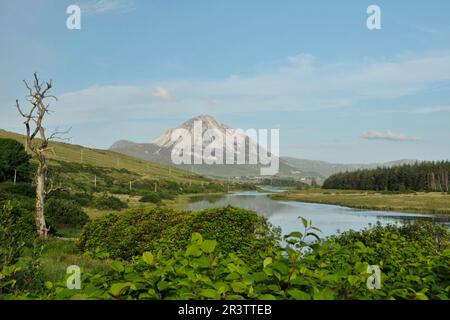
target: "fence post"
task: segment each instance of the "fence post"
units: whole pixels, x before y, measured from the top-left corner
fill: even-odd
[[[17,174],[17,170],[15,168],[14,173],[14,185],[16,185]]]

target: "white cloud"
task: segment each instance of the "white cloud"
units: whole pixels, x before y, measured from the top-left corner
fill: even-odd
[[[83,14],[90,16],[100,15],[108,13],[120,13],[118,14],[127,13],[133,11],[136,9],[135,5],[134,0],[92,0],[85,3],[79,4]]]
[[[248,75],[236,75],[220,79],[171,81],[154,83],[150,82],[140,85],[95,86],[80,90],[59,95],[59,101],[52,118],[60,125],[86,122],[121,121],[188,112],[192,114],[209,113],[214,107],[214,114],[236,114],[244,112],[273,112],[314,110],[349,107],[368,100],[388,100],[418,93],[427,89],[437,82],[450,80],[450,51],[418,56],[403,56],[388,60],[364,62],[357,64],[320,65],[313,57],[306,55],[288,58],[283,65]],[[166,104],[169,100],[178,102],[168,109]],[[171,91],[177,92],[177,96],[172,95]],[[212,106],[208,101],[215,101]]]
[[[160,98],[161,100],[170,101],[174,101],[178,100],[178,98],[172,95],[169,91],[169,90],[162,87],[156,87],[151,91],[152,96]]]
[[[407,136],[403,134],[399,134],[395,133],[390,130],[387,130],[383,131],[369,131],[363,135],[363,138],[371,140],[380,140],[401,141],[417,141],[421,140],[421,139],[417,137]]]

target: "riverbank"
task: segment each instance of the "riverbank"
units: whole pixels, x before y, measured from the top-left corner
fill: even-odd
[[[371,191],[345,190],[332,190],[312,189],[310,190],[290,190],[286,192],[272,195],[269,197],[275,200],[290,201],[295,201],[311,203],[327,204],[343,206],[358,209],[386,211],[443,214],[450,214],[450,195],[446,193],[425,193],[397,194],[384,194]]]
[[[164,203],[165,206],[173,209],[180,210],[185,210],[186,206],[194,200],[192,199],[200,199],[205,197],[212,198],[210,197],[215,197],[219,198],[227,194],[228,193],[196,193],[194,194],[183,194],[179,195],[173,200],[165,200]]]

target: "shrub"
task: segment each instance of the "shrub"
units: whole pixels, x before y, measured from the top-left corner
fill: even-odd
[[[178,193],[173,193],[172,191],[166,190],[163,189],[158,192],[159,197],[162,199],[173,200],[177,194]]]
[[[17,201],[6,201],[0,208],[0,269],[3,266],[15,263],[23,251],[26,246],[33,242],[36,236],[34,217],[33,213],[27,210],[23,209]]]
[[[8,201],[12,201],[16,203],[20,203],[20,207],[31,212],[35,210],[34,188],[28,183],[18,183],[15,185],[9,182],[0,183],[0,208]]]
[[[168,251],[185,248],[193,232],[198,232],[211,239],[218,241],[218,250],[222,252],[239,252],[257,256],[257,249],[266,246],[270,246],[270,229],[265,219],[250,211],[232,207],[217,209],[212,209],[196,212],[187,212],[174,210],[166,208],[142,209],[136,209],[120,215],[112,214],[91,222],[85,226],[80,237],[79,245],[82,250],[92,253],[97,252],[107,252],[110,257],[128,259],[147,250],[161,250]]]
[[[127,203],[122,201],[118,198],[112,195],[109,195],[105,193],[100,196],[94,199],[93,203],[93,207],[102,210],[121,210],[129,207]]]
[[[158,203],[161,202],[161,198],[158,193],[148,193],[144,195],[143,195],[139,201],[142,202],[154,203]]]
[[[75,202],[81,206],[83,207],[87,207],[91,205],[93,201],[94,197],[93,197],[92,193],[84,192],[80,192],[72,193],[68,191],[60,190],[53,192],[49,195],[48,199],[53,198],[68,200]]]
[[[87,215],[83,210],[80,205],[73,201],[69,200],[61,199],[51,198],[46,201],[45,208],[45,215],[49,225],[58,228],[77,227],[81,227],[89,221],[89,217]]]
[[[28,183],[19,182],[15,184],[12,182],[3,182],[5,183],[0,183],[0,193],[8,193],[16,195],[20,195],[34,198],[36,192],[35,187]]]

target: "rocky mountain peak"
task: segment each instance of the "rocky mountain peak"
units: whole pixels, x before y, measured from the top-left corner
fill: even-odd
[[[200,115],[190,119],[186,121],[176,128],[172,128],[168,130],[160,136],[152,141],[152,143],[161,147],[168,148],[172,147],[175,142],[171,141],[171,136],[174,131],[178,129],[184,129],[188,131],[193,136],[195,122],[201,121],[202,127],[202,135],[208,130],[212,130],[221,132],[225,133],[225,129],[230,129],[231,127],[221,123],[211,116],[207,115]]]

